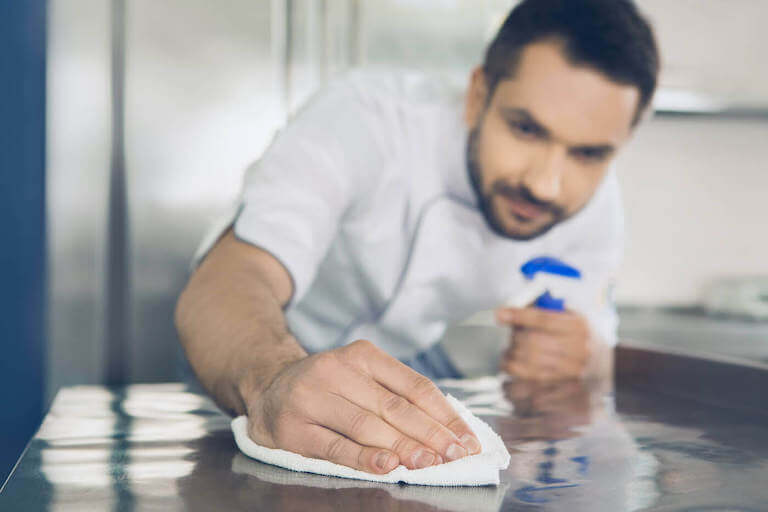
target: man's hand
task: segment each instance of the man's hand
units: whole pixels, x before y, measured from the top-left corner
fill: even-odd
[[[254,441],[265,446],[284,449],[309,457],[323,459],[371,473],[385,474],[401,464],[411,469],[423,468],[480,452],[481,446],[469,427],[452,408],[440,390],[428,379],[387,354],[368,341],[361,340],[344,347],[313,355],[285,365],[261,392],[243,390],[249,419],[249,435]]]
[[[498,323],[513,327],[512,341],[509,349],[504,355],[501,368],[510,374],[521,378],[542,381],[551,381],[584,377],[593,348],[593,344],[587,320],[583,316],[570,311],[554,312],[532,307],[526,308],[501,308],[495,311]]]

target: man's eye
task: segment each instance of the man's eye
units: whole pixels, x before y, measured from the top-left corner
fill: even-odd
[[[540,135],[541,131],[535,124],[527,122],[522,121],[520,122],[510,122],[510,127],[516,132],[524,136],[536,136]]]
[[[600,149],[582,148],[584,149],[574,149],[571,154],[578,159],[593,162],[598,162],[604,160],[608,154],[606,152]]]

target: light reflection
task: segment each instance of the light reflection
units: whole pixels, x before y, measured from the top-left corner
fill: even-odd
[[[139,484],[142,480],[151,479],[174,480],[189,475],[194,468],[194,462],[183,460],[164,460],[159,461],[131,462],[125,469],[125,473],[134,484]]]
[[[197,394],[186,392],[184,386],[180,384],[162,384],[155,388],[144,385],[134,385],[127,388],[122,405],[124,411],[132,416],[141,417],[180,417],[189,412],[202,409],[216,410],[212,403],[204,397]]]
[[[67,464],[107,462],[109,455],[109,450],[102,448],[81,449],[79,448],[62,448],[58,446],[54,448],[46,448],[41,451],[42,465],[44,469],[60,464]]]
[[[659,467],[659,463],[652,453],[646,452],[638,452],[635,457],[632,465],[633,471],[633,479],[626,485],[627,495],[627,507],[629,511],[642,510],[654,504],[661,495],[656,482],[656,477]]]
[[[42,459],[41,468],[41,472],[49,483],[53,484],[60,491],[65,490],[67,486],[97,489],[110,487],[112,483],[111,470],[111,466],[108,461],[100,462],[83,462],[79,461],[67,463],[62,463],[55,461],[47,460],[48,454],[44,450],[41,454]]]
[[[503,374],[499,374],[492,376],[486,376],[470,379],[443,379],[436,382],[439,387],[449,391],[456,389],[466,392],[470,392],[493,391],[498,390],[503,383],[509,378]]]
[[[113,415],[102,418],[80,418],[73,416],[65,416],[51,412],[47,416],[38,433],[38,438],[60,446],[69,446],[88,445],[96,443],[112,443],[116,419]]]
[[[130,432],[126,433],[127,439],[133,442],[164,441],[171,439],[177,442],[199,439],[205,435],[211,422],[205,417],[186,415],[181,419],[174,420],[166,419],[161,420],[157,419],[137,419],[132,421]],[[228,418],[223,418],[218,421],[228,423]]]
[[[174,445],[167,446],[142,446],[132,447],[130,450],[130,457],[135,460],[142,459],[169,458],[174,459],[179,459],[192,454],[195,452],[194,448],[184,445]]]
[[[437,381],[438,386],[449,394],[453,394],[465,404],[471,412],[477,415],[490,416],[508,416],[513,410],[513,405],[505,396],[503,384],[509,377],[503,374],[493,376],[486,376],[470,379],[445,379]]]

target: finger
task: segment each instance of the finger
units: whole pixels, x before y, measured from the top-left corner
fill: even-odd
[[[555,334],[527,328],[516,330],[511,352],[523,353],[524,352],[542,352],[561,357],[581,361],[586,361],[589,357],[589,350],[587,342],[584,340],[572,335]]]
[[[397,395],[381,385],[368,376],[355,372],[345,379],[344,388],[336,392],[352,403],[380,417],[386,425],[391,426],[392,433],[383,442],[389,442],[385,446],[396,452],[403,461],[415,461],[423,456],[422,452],[426,449],[435,452],[436,464],[464,456],[461,452],[457,453],[454,445],[460,446],[461,442],[453,432],[404,398]]]
[[[516,361],[511,361],[507,366],[507,372],[518,379],[534,383],[539,384],[555,381],[561,378],[549,370],[535,367]]]
[[[384,414],[388,421],[392,421],[411,435],[431,445],[437,445],[444,448],[443,452],[448,460],[454,460],[470,454],[480,453],[481,447],[479,440],[453,407],[448,402],[444,395],[429,379],[406,367],[398,368],[392,366],[393,373],[403,373],[403,379],[387,380],[383,383],[392,393],[381,402]]]
[[[377,349],[368,354],[371,358],[368,363],[367,368],[372,378],[382,386],[391,392],[384,401],[379,402],[381,408],[378,412],[382,414],[386,420],[396,426],[398,430],[405,429],[406,433],[430,446],[435,442],[446,447],[441,453],[448,460],[454,460],[470,454],[475,454],[481,452],[481,446],[477,437],[448,402],[445,396],[432,381],[407,366],[396,359]],[[446,433],[427,421],[425,416],[429,416],[456,436],[451,442],[447,442]]]
[[[453,460],[466,456],[468,451],[456,434],[404,397],[392,392],[369,377],[360,375],[349,379],[343,393],[349,400],[362,407],[371,411],[382,418],[403,435],[418,442],[416,449],[420,449],[422,444],[438,453],[447,460]],[[410,442],[402,447],[413,450]],[[394,450],[400,455],[402,460],[403,454],[398,450]]]
[[[504,358],[509,359],[526,360],[539,353],[547,354],[553,357],[569,357],[560,347],[550,339],[551,335],[528,329],[522,329],[516,337],[515,341],[505,353]]]
[[[540,384],[544,384],[560,380],[560,377],[559,377],[550,371],[539,368],[524,367],[525,369],[525,373],[518,369],[518,378],[528,380]],[[531,400],[531,407],[533,407],[533,403]]]
[[[540,339],[541,336],[532,335],[527,343],[521,343],[516,345],[512,352],[513,357],[526,359],[531,357],[546,356],[552,358],[574,359],[579,359],[578,355],[571,352],[549,339]]]
[[[566,333],[579,332],[583,329],[581,317],[571,312],[555,312],[533,307],[526,308],[504,308],[497,310],[496,317],[499,323],[512,326],[533,328],[550,332],[559,333]]]
[[[322,459],[370,473],[383,474],[391,471],[400,463],[397,455],[387,450],[361,445],[333,431],[318,425],[307,425],[305,430],[301,435],[294,438],[296,444],[288,448],[302,455],[309,457]]]
[[[561,338],[555,336],[555,335],[538,330],[529,328],[516,328],[513,337],[513,342],[510,347],[510,352],[526,352],[534,350],[539,350],[547,352],[559,353],[562,349],[558,346],[561,344]]]
[[[311,419],[321,425],[331,429],[360,444],[366,446],[388,449],[397,454],[401,463],[410,469],[418,469],[443,463],[443,459],[440,455],[407,435],[399,431],[372,412],[336,394],[328,394],[310,406],[307,411]]]
[[[522,361],[531,366],[536,372],[543,373],[549,373],[556,377],[564,378],[567,377],[575,377],[579,372],[582,366],[580,362],[560,355],[554,355],[544,352],[532,352]]]

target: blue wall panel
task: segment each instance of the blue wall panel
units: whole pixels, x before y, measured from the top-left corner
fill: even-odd
[[[46,294],[45,261],[45,91],[46,3],[42,0],[0,0],[0,420],[0,482],[3,482],[42,418],[45,338],[45,300]]]

